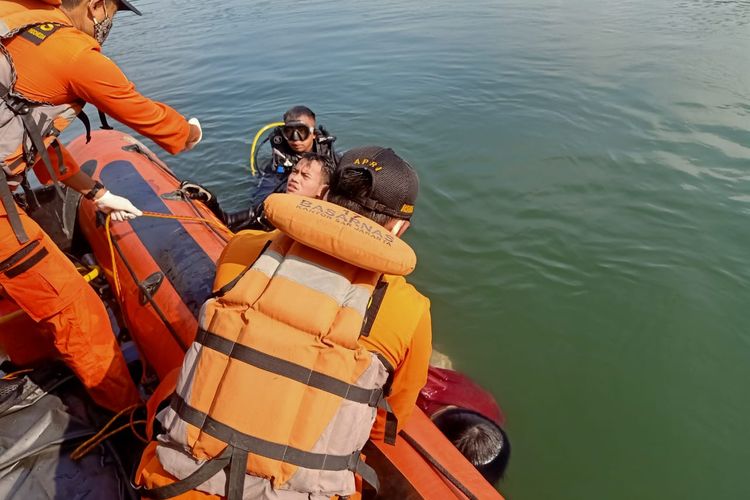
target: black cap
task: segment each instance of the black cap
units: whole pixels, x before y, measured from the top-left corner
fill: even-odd
[[[132,3],[126,0],[118,0],[118,11],[123,10],[131,11],[137,15],[141,16],[142,15],[140,11],[132,5]]]
[[[372,188],[366,198],[360,198],[352,200],[366,208],[386,215],[402,219],[410,219],[413,214],[419,188],[419,182],[417,174],[410,164],[397,155],[392,149],[378,146],[366,146],[351,149],[342,156],[338,167],[342,172],[346,170],[356,170],[368,173],[372,179]]]

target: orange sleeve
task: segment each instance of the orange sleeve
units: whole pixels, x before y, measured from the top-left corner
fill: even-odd
[[[172,108],[164,104],[149,99],[137,92],[133,83],[129,81],[116,64],[97,50],[89,49],[80,52],[72,61],[69,67],[68,80],[72,93],[95,106],[101,111],[157,143],[161,147],[173,155],[184,150],[189,135],[190,127],[185,118]]]
[[[416,327],[406,354],[400,364],[396,367],[392,382],[390,395],[387,399],[392,408],[394,413],[398,420],[398,428],[401,429],[411,415],[419,393],[426,383],[430,357],[432,349],[431,344],[432,335],[431,328],[431,317],[428,307]],[[384,439],[386,414],[379,409],[377,418],[370,435],[371,439]]]
[[[79,171],[80,167],[73,157],[64,146],[60,143],[60,150],[62,154],[62,159],[66,169],[65,173],[61,173],[61,168],[56,148],[51,146],[47,149],[52,165],[59,180],[63,181]],[[41,183],[46,185],[52,182],[46,166],[40,156],[33,167],[34,172]]]

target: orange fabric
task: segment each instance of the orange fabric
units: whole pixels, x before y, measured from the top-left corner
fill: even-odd
[[[12,279],[0,272],[0,285],[4,290],[4,294],[18,304],[38,325],[38,337],[30,338],[36,333],[32,331],[22,333],[30,336],[29,348],[40,342],[53,346],[62,358],[84,385],[96,403],[112,411],[118,411],[140,400],[112,331],[107,313],[100,299],[80,275],[73,265],[34,221],[18,207],[19,215],[32,243],[36,241],[40,245],[20,261],[24,262],[42,249],[50,252],[35,265]],[[0,214],[0,262],[19,251],[22,247],[17,241],[6,214]],[[5,331],[4,335],[13,333]]]
[[[402,277],[385,276],[388,288],[369,335],[360,339],[360,343],[371,351],[380,353],[395,367],[390,394],[387,400],[399,422],[399,430],[408,421],[414,408],[417,397],[426,382],[432,347],[431,319],[428,300],[424,297]],[[371,433],[371,439],[384,439],[386,414],[380,409]]]
[[[268,232],[257,230],[245,230],[237,233],[227,244],[221,254],[217,262],[215,280],[214,278],[213,290],[216,291],[226,285],[238,275],[259,256],[266,243],[274,239],[280,234],[278,231]]]
[[[4,351],[13,362],[20,366],[28,366],[37,364],[57,357],[57,353],[53,346],[39,334],[39,325],[8,299],[4,299],[0,292],[0,352]],[[19,335],[18,332],[24,332],[24,335]]]
[[[382,304],[369,336],[359,340],[370,350],[383,354],[396,370],[392,383],[389,401],[399,421],[399,428],[409,419],[419,392],[426,382],[432,337],[429,301],[402,277],[384,276],[389,285]],[[228,243],[218,261],[213,290],[217,290],[228,283],[257,258],[266,242],[276,234],[257,231],[241,231]],[[386,414],[380,410],[371,434],[372,439],[383,439]]]
[[[14,63],[18,76],[16,89],[27,98],[54,104],[62,104],[82,101],[89,102],[108,115],[152,140],[170,153],[175,154],[184,150],[189,135],[190,127],[184,117],[167,105],[153,101],[141,95],[113,61],[102,54],[100,45],[91,37],[73,27],[63,27],[38,45],[20,36],[15,37],[6,43],[6,47]],[[45,8],[50,12],[46,16],[65,14],[40,2],[28,0],[20,3],[31,8]],[[15,2],[0,2],[0,15],[4,20],[10,11],[19,10],[17,5],[10,7]],[[11,19],[17,19],[20,14],[16,14]]]
[[[149,443],[144,451],[136,473],[135,482],[136,485],[150,489],[174,483],[178,480],[163,469],[156,455],[156,448],[158,444],[155,440]],[[172,498],[176,500],[220,500],[224,498],[223,496],[213,495],[196,490],[192,490],[184,494]],[[146,493],[142,493],[142,498],[146,500],[149,498]]]
[[[148,399],[146,407],[147,411],[146,437],[150,440],[153,438],[153,424],[160,405],[170,397],[176,388],[180,370],[178,366],[169,372],[162,379],[157,387]]]

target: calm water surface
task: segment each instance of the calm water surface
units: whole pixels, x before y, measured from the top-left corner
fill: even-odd
[[[750,204],[750,3],[735,1],[555,0],[372,2],[359,0],[314,2],[140,0],[144,18],[121,14],[106,51],[146,93],[203,122],[205,139],[195,151],[168,160],[179,175],[201,181],[217,191],[229,209],[244,207],[252,181],[246,164],[252,135],[292,105],[305,102],[337,136],[339,149],[370,143],[392,146],[420,171],[422,188],[413,230],[406,236],[421,258],[413,282],[433,300],[434,344],[496,395],[507,415],[514,453],[501,491],[512,499],[750,499],[746,467],[750,463],[749,394]]]

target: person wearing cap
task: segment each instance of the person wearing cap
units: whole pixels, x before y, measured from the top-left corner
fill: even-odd
[[[101,47],[110,32],[116,12],[122,9],[140,15],[139,11],[127,0],[21,0],[0,2],[0,38],[4,47],[0,62],[0,161],[4,175],[0,182],[0,290],[15,302],[36,322],[98,404],[112,411],[118,411],[140,400],[114,336],[104,305],[71,263],[37,224],[15,203],[11,190],[26,185],[26,172],[32,168],[42,183],[60,182],[81,193],[116,222],[142,215],[130,201],[113,193],[82,171],[57,138],[87,103],[151,139],[172,154],[191,149],[201,138],[200,124],[194,118],[189,121],[167,105],[150,100],[139,93],[114,62],[101,53]]]
[[[430,302],[401,276],[384,275],[374,293],[360,341],[369,350],[379,354],[390,366],[392,377],[388,401],[401,427],[411,415],[420,391],[426,382],[432,347]],[[400,238],[409,227],[419,189],[417,172],[391,149],[374,146],[353,148],[344,154],[332,179],[326,199],[378,223]],[[371,432],[371,439],[383,439],[386,431],[386,414],[381,410]]]
[[[384,275],[373,296],[361,342],[370,350],[381,354],[390,366],[393,374],[389,402],[401,425],[409,418],[420,390],[425,385],[431,352],[431,321],[429,301],[402,277]],[[400,237],[409,227],[419,189],[419,181],[414,169],[390,149],[371,146],[351,149],[344,154],[331,179],[326,199],[378,223]],[[233,279],[262,252],[264,245],[274,236],[254,231],[242,231],[230,241],[218,261],[214,290],[219,290]],[[385,414],[381,411],[372,432],[372,438],[381,439],[385,436]]]
[[[313,152],[327,156],[335,163],[335,155],[333,151],[332,144],[335,138],[330,136],[321,128],[316,128],[316,115],[308,106],[293,106],[283,114],[284,125],[278,128],[271,134],[272,156],[265,166],[261,168],[261,177],[251,196],[251,207],[257,207],[263,203],[267,196],[274,192],[283,192],[288,178],[294,166],[300,159],[303,154]]]

